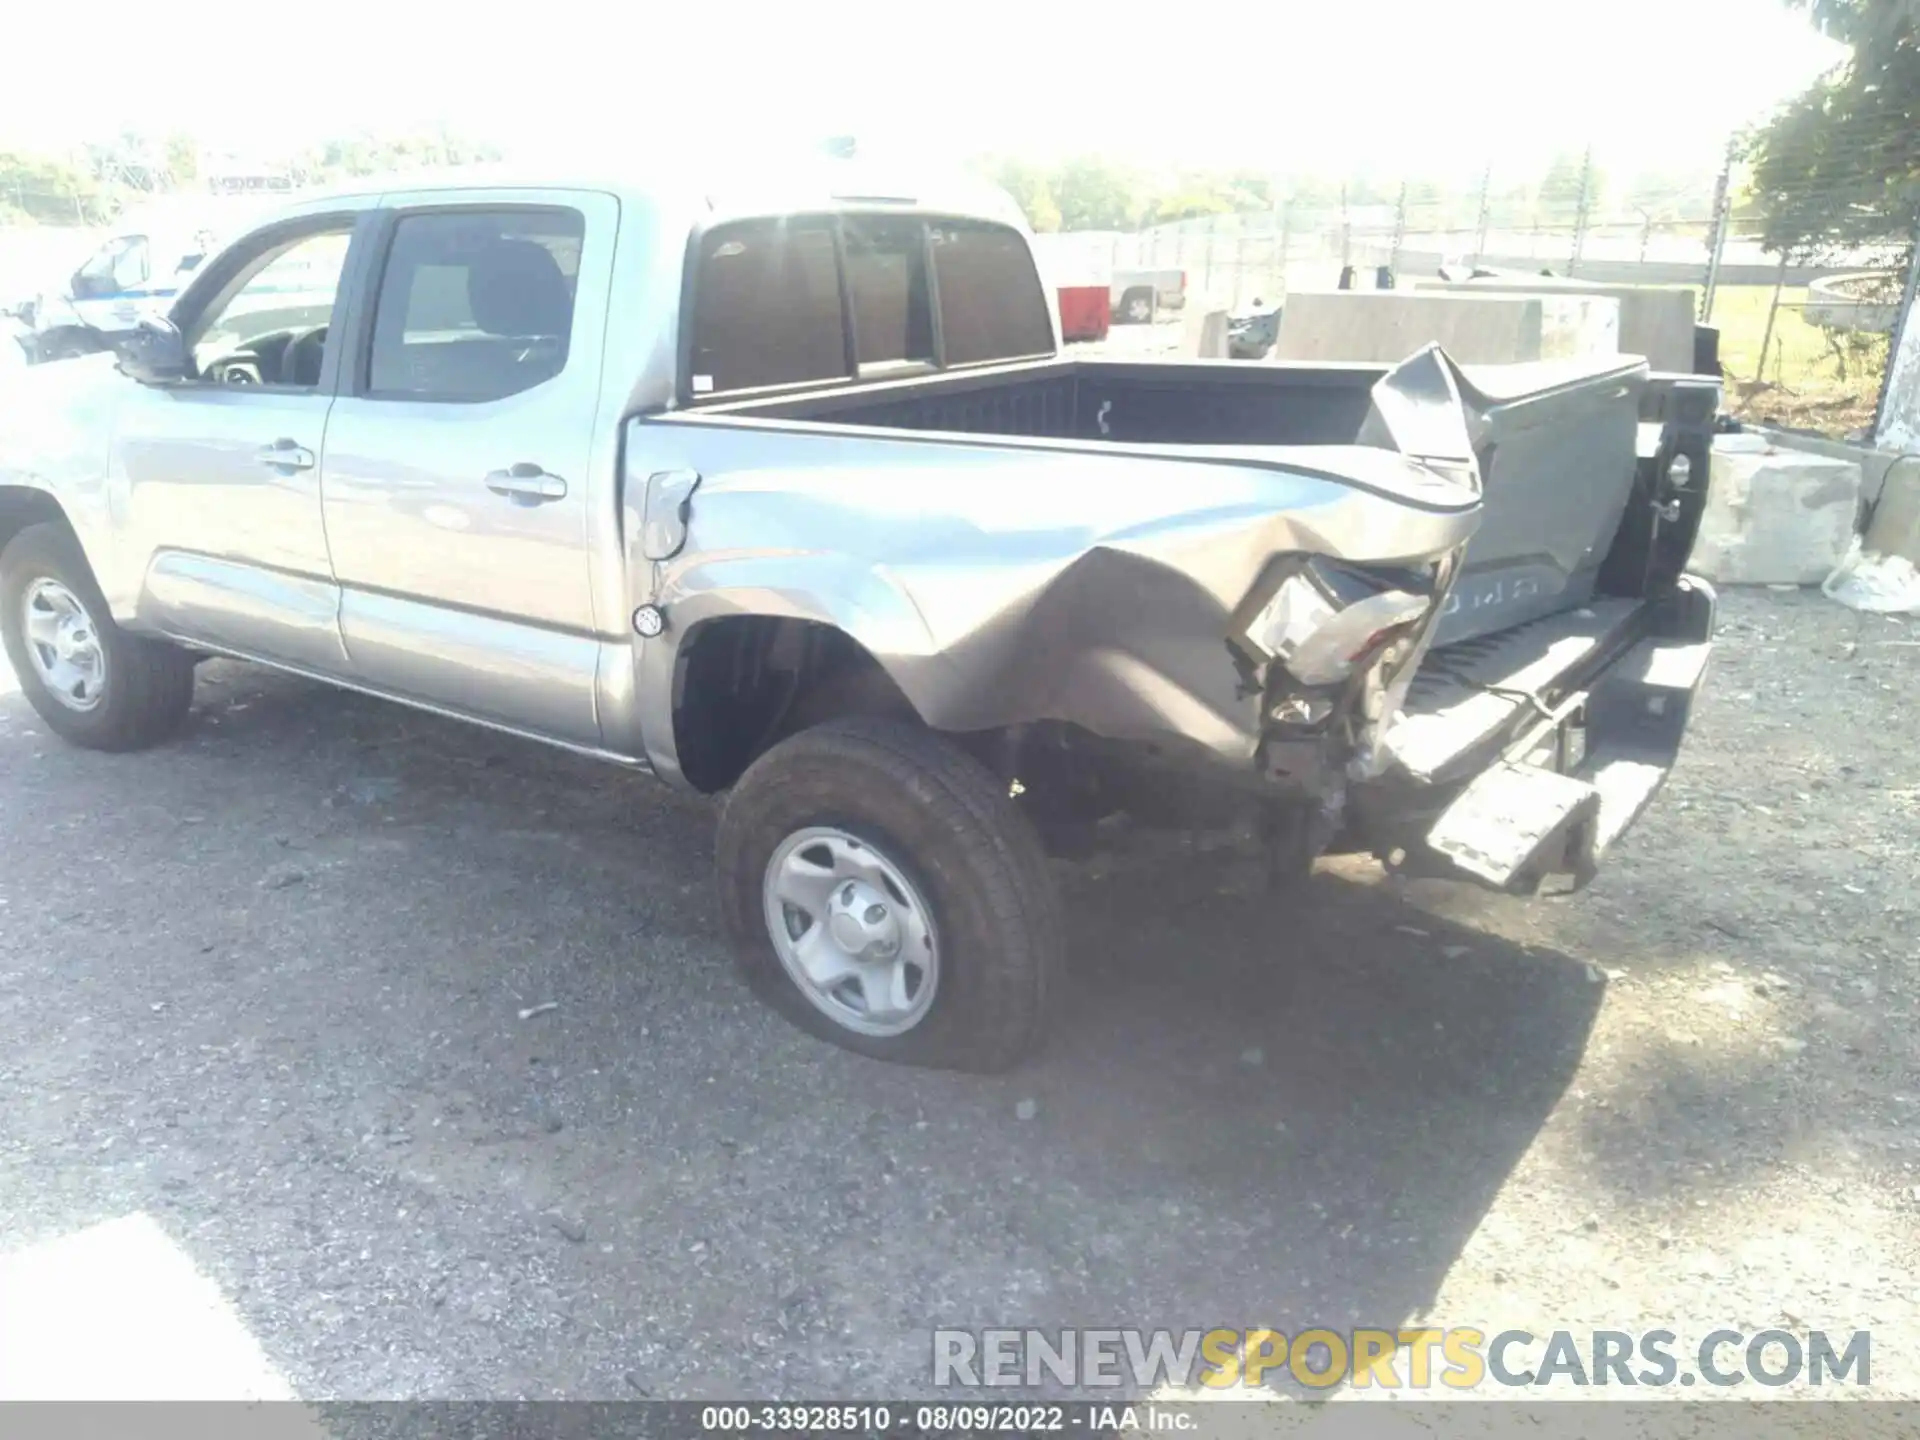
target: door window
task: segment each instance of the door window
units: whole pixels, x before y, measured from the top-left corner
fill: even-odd
[[[526,391],[560,375],[567,362],[585,220],[577,210],[475,210],[417,213],[398,220],[377,298],[367,388],[371,397],[439,401],[494,401]]]
[[[268,246],[211,305],[189,332],[195,376],[205,382],[232,385],[262,385],[299,390],[316,389],[351,233],[350,220],[336,227],[309,233]]]
[[[117,237],[103,245],[76,273],[72,282],[74,297],[81,300],[111,297],[139,287],[149,278],[149,241],[142,235]]]

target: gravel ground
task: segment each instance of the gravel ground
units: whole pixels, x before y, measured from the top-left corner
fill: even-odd
[[[188,735],[141,757],[87,755],[54,742],[0,672],[0,1265],[51,1253],[104,1221],[140,1224],[233,1314],[271,1370],[303,1397],[899,1396],[927,1391],[931,1324],[1393,1326],[1409,1320],[1515,1328],[1872,1328],[1874,1394],[1920,1396],[1920,1115],[1916,1048],[1920,625],[1852,614],[1809,594],[1729,595],[1721,648],[1689,749],[1670,790],[1586,894],[1525,904],[1436,884],[1387,884],[1369,864],[1340,861],[1291,899],[1224,891],[1201,856],[1068,869],[1075,973],[1060,1039],[1037,1065],[995,1080],[908,1071],[863,1061],[801,1037],[748,998],[721,952],[707,878],[712,808],[588,762],[242,666],[207,666]],[[6,1307],[17,1330],[37,1328],[16,1294]]]

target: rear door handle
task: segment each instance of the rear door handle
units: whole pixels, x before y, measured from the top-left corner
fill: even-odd
[[[283,437],[269,445],[262,446],[256,453],[258,463],[283,471],[312,469],[315,464],[315,458],[311,450],[299,445],[292,439]]]
[[[486,488],[521,505],[536,505],[564,498],[569,490],[563,478],[545,472],[539,465],[521,461],[506,469],[490,472],[486,478]]]

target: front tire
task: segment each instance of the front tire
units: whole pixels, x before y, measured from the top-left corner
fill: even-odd
[[[71,744],[100,751],[128,751],[150,747],[174,733],[192,706],[195,660],[176,646],[125,632],[115,623],[76,539],[62,524],[44,523],[22,529],[0,554],[0,638],[24,694],[49,728]]]
[[[853,718],[828,721],[782,742],[750,766],[727,800],[718,831],[717,872],[724,919],[750,987],[796,1025],[845,1049],[892,1062],[979,1072],[1001,1072],[1032,1053],[1042,1039],[1064,959],[1059,902],[1038,840],[1000,782],[974,759],[926,730],[888,719]]]

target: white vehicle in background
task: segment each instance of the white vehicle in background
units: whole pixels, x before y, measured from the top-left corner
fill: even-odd
[[[1187,278],[1184,270],[1176,267],[1148,268],[1132,263],[1138,246],[1137,238],[1116,232],[1062,232],[1034,235],[1035,252],[1045,272],[1061,277],[1099,275],[1107,286],[1110,321],[1116,324],[1142,324],[1151,322],[1159,312],[1180,309],[1186,300]]]
[[[163,196],[120,217],[105,231],[77,237],[69,271],[40,279],[36,291],[14,305],[11,312],[27,332],[19,346],[30,364],[104,351],[119,337],[132,333],[143,319],[163,316],[206,254],[255,219],[262,203],[249,197],[195,196]]]

